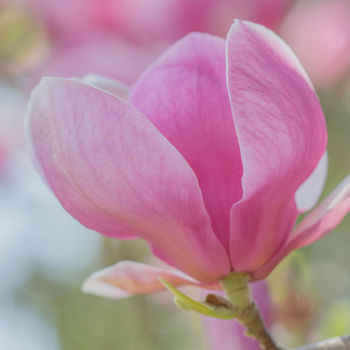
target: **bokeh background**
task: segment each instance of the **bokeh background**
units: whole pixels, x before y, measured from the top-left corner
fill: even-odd
[[[118,241],[106,238],[84,228],[64,211],[34,170],[25,149],[23,120],[30,91],[42,76],[50,75],[82,77],[87,74],[100,74],[132,84],[143,70],[172,43],[190,31],[201,31],[224,36],[234,18],[248,19],[265,25],[274,30],[292,46],[314,82],[326,115],[329,134],[329,172],[323,196],[331,191],[350,171],[350,0],[66,0],[0,0],[0,300],[0,348],[15,350],[107,350],[112,349],[135,350],[210,349],[200,317],[179,310],[173,305],[171,295],[164,293],[145,297],[140,296],[118,301],[104,299],[82,293],[80,287],[85,278],[94,271],[124,259],[146,262],[151,260],[148,247],[143,241]],[[294,253],[277,268],[268,279],[273,306],[272,312],[274,336],[285,346],[295,346],[320,339],[350,333],[350,216],[330,234],[312,246]]]

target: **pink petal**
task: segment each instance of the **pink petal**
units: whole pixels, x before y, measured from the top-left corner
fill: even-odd
[[[198,179],[203,195],[206,208],[210,216],[214,230],[224,247],[228,249],[229,215],[231,205],[241,198],[242,194],[241,181],[242,170],[239,151],[230,107],[225,78],[225,40],[205,34],[190,34],[170,48],[156,63],[147,70],[132,89],[130,100],[139,110],[143,112],[171,143],[178,149],[194,171]]]
[[[101,89],[112,94],[121,98],[122,99],[127,101],[129,98],[129,87],[125,84],[124,83],[114,79],[96,74],[88,74],[83,78],[83,82],[85,82],[85,83]]]
[[[265,278],[283,258],[293,250],[309,245],[322,237],[336,227],[350,210],[350,176],[347,176],[336,188],[332,193],[328,196],[312,211],[307,215],[293,231],[289,239],[279,252],[262,268],[255,272],[252,276],[256,279]]]
[[[295,196],[296,204],[299,212],[304,212],[310,210],[317,202],[323,190],[327,175],[328,167],[328,156],[326,152],[322,157],[317,166],[313,172],[309,177],[298,189]]]
[[[32,152],[46,181],[67,211],[84,225],[103,234],[120,238],[131,238],[139,236],[148,240],[159,257],[169,262],[198,280],[212,282],[227,274],[230,269],[227,255],[211,229],[210,220],[204,206],[199,186],[192,170],[178,152],[140,112],[130,105],[116,97],[76,80],[45,78],[33,92],[28,110],[28,129],[32,144]]]
[[[350,4],[348,0],[320,0],[318,1],[298,1],[292,8],[283,22],[280,31],[283,38],[290,44],[309,74],[314,83],[320,87],[328,87],[343,77],[350,65]]]
[[[222,320],[203,316],[202,318],[204,323],[204,330],[210,345],[209,350],[260,350],[258,343],[244,334],[244,327],[235,320]],[[266,323],[267,327],[269,327],[271,315],[271,302],[269,296],[269,292],[265,282],[252,283],[253,296],[257,303],[262,313],[262,315]],[[224,296],[224,292],[220,294]],[[219,294],[216,291],[215,294]]]
[[[267,262],[276,251],[288,238],[298,213],[294,199],[295,193],[300,186],[310,175],[325,152],[327,137],[325,122],[321,107],[309,81],[296,58],[285,43],[270,31],[263,27],[252,23],[236,21],[229,33],[227,42],[228,74],[228,83],[236,129],[240,147],[243,166],[243,199],[232,207],[231,218],[231,228],[230,253],[232,265],[235,270],[253,272]]]
[[[130,296],[134,294],[146,294],[153,293],[158,291],[165,290],[165,288],[158,278],[161,277],[175,286],[192,285],[203,288],[203,285],[180,272],[175,270],[167,270],[132,261],[121,261],[121,262],[92,274],[83,284],[82,289],[85,292],[101,296],[113,298],[121,298]],[[220,289],[220,285],[215,285],[213,289]]]

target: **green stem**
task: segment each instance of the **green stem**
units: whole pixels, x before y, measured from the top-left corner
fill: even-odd
[[[282,350],[276,344],[269,333],[266,329],[258,308],[252,298],[248,284],[250,279],[249,274],[232,272],[232,273],[221,280],[221,282],[229,299],[237,312],[237,320],[246,327],[246,335],[256,339],[259,343],[262,349],[267,350]]]

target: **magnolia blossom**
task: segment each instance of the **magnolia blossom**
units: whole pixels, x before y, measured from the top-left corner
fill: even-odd
[[[154,254],[178,270],[169,270],[133,262],[121,262],[94,275],[85,283],[85,290],[112,297],[119,297],[137,293],[148,293],[164,289],[157,277],[162,276],[174,285],[194,284],[207,288],[218,288],[218,281],[233,270],[248,273],[252,280],[264,279],[290,251],[310,244],[324,235],[340,222],[350,208],[350,177],[345,180],[295,227],[297,215],[314,206],[322,189],[327,168],[326,155],[327,131],[322,110],[309,78],[288,46],[270,30],[249,22],[236,21],[231,28],[226,40],[206,34],[193,33],[181,39],[151,66],[130,89],[107,80],[91,79],[87,82],[76,79],[45,78],[32,93],[27,114],[27,127],[32,154],[40,172],[65,209],[85,226],[108,236],[123,239],[141,237],[148,241]]]
[[[205,336],[208,339],[209,349],[214,350],[259,350],[261,349],[257,341],[251,338],[248,338],[244,333],[245,329],[237,320],[223,320],[202,316]],[[269,297],[269,292],[265,282],[261,281],[252,284],[252,291],[253,297],[259,308],[265,325],[269,328],[271,321],[271,301]]]
[[[347,0],[305,0],[299,2],[292,8],[283,22],[280,31],[281,36],[288,42],[296,53],[312,80],[317,86],[325,88],[330,86],[342,78],[350,66],[350,2]]]

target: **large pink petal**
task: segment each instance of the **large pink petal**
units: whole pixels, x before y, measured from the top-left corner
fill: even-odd
[[[28,110],[28,128],[32,143],[32,151],[44,177],[66,210],[86,226],[109,236],[125,238],[139,236],[148,240],[152,245],[156,254],[200,281],[215,281],[229,272],[229,264],[227,255],[211,229],[210,220],[204,206],[201,193],[194,173],[179,153],[139,111],[117,97],[76,80],[48,78],[43,80],[33,92]]]
[[[256,279],[260,279],[266,277],[283,258],[293,250],[309,245],[322,237],[336,227],[344,217],[350,210],[350,176],[348,176],[340,183],[332,193],[328,196],[312,211],[307,215],[293,231],[289,239],[279,252],[263,267],[254,273],[253,276]]]
[[[259,344],[251,338],[247,337],[244,333],[244,328],[237,320],[221,320],[202,316],[205,333],[210,345],[209,350],[260,350]],[[267,327],[269,327],[271,315],[271,303],[268,289],[265,282],[252,283],[253,297],[257,303]],[[215,294],[219,294],[216,291]]]
[[[159,279],[161,277],[175,286],[190,285],[208,289],[210,286],[201,284],[180,272],[175,270],[169,270],[131,261],[121,261],[121,262],[92,274],[83,284],[82,289],[85,292],[101,296],[113,298],[121,298],[130,296],[134,294],[147,294],[152,293],[166,289]],[[221,289],[220,284],[211,286],[215,289]]]
[[[182,154],[194,171],[198,179],[203,194],[205,205],[211,218],[214,230],[221,242],[228,250],[229,216],[230,208],[242,195],[241,181],[242,169],[239,152],[225,80],[225,40],[205,34],[190,34],[173,46],[149,69],[141,77],[132,90],[130,98],[131,102],[149,118],[152,122]]]
[[[295,57],[286,44],[268,29],[252,23],[236,21],[228,35],[227,45],[228,83],[235,124],[240,147],[243,166],[243,175],[242,182],[244,195],[242,200],[233,206],[231,214],[231,231],[230,250],[232,265],[235,270],[253,272],[267,262],[276,251],[287,239],[291,231],[298,213],[294,197],[298,188],[311,174],[325,151],[327,136],[325,122],[321,107],[308,78]]]

